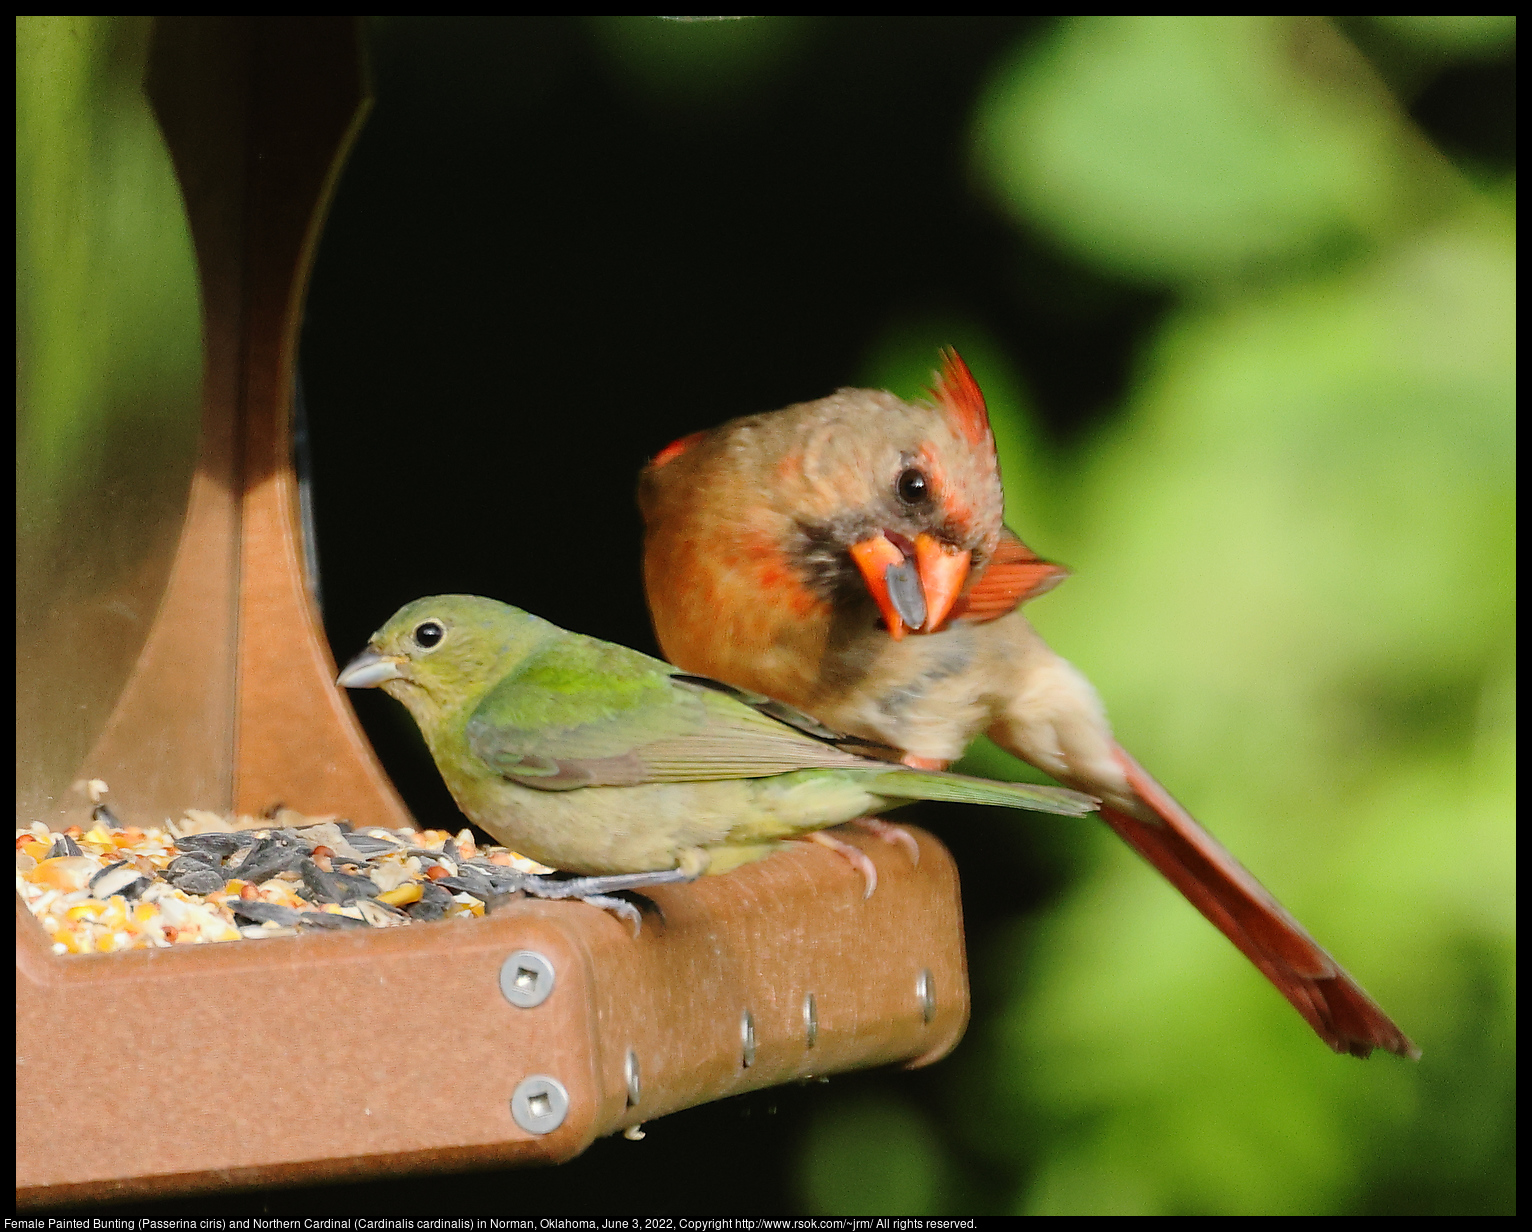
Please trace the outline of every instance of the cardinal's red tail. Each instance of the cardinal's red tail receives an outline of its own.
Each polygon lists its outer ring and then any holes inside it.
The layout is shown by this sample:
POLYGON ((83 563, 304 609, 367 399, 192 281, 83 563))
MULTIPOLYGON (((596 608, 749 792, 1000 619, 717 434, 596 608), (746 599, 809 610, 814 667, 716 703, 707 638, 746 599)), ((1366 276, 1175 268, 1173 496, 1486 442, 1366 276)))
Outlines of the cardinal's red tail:
POLYGON ((1164 822, 1152 824, 1104 806, 1100 815, 1124 840, 1155 867, 1256 965, 1334 1051, 1365 1058, 1377 1047, 1417 1060, 1421 1052, 1358 984, 1218 841, 1202 827, 1123 750, 1116 750, 1134 791, 1164 822))

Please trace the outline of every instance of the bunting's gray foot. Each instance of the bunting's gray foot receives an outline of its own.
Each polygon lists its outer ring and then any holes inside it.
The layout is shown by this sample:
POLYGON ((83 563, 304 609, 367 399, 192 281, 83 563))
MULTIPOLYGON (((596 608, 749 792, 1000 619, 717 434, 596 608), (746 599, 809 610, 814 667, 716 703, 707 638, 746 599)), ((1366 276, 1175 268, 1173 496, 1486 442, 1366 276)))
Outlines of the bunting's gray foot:
POLYGON ((695 875, 679 869, 669 869, 636 873, 557 879, 547 876, 528 876, 522 887, 528 894, 545 899, 582 898, 595 895, 607 895, 621 891, 640 889, 652 886, 685 882, 695 879, 695 875))
POLYGON ((638 908, 626 900, 612 896, 602 895, 588 895, 580 897, 579 901, 611 912, 619 918, 631 924, 634 938, 640 935, 642 923, 642 916, 638 908))
POLYGON ((559 879, 543 876, 527 876, 520 887, 531 896, 546 899, 566 899, 573 898, 611 912, 632 925, 635 938, 640 934, 642 920, 641 913, 633 904, 613 896, 616 892, 691 881, 698 875, 678 868, 638 873, 559 879))

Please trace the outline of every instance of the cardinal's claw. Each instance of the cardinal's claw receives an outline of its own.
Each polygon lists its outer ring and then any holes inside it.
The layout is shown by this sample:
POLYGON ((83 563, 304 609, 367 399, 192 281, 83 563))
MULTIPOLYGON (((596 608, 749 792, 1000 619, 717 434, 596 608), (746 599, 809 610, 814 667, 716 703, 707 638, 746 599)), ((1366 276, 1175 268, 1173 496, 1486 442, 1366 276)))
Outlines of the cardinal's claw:
POLYGON ((888 843, 904 848, 911 860, 913 866, 918 866, 920 861, 920 848, 914 836, 904 827, 873 817, 855 819, 854 824, 888 843))
POLYGON ((840 855, 860 871, 865 881, 864 900, 870 897, 876 888, 878 879, 876 869, 872 861, 856 847, 832 836, 824 831, 817 831, 807 836, 808 840, 826 847, 840 855))

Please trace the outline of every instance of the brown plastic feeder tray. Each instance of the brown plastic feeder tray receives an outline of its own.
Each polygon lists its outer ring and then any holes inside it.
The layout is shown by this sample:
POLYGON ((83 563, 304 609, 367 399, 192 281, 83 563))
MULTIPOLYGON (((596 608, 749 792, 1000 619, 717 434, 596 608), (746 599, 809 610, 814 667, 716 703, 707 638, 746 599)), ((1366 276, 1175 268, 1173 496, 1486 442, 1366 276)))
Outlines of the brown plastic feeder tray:
MULTIPOLYGON (((920 863, 874 839, 852 836, 878 866, 878 891, 864 902, 861 879, 833 854, 812 844, 722 877, 650 892, 658 908, 637 939, 614 917, 584 904, 522 900, 479 920, 92 956, 60 956, 17 897, 17 1201, 19 1206, 569 1159, 598 1137, 689 1106, 773 1084, 891 1062, 927 1064, 953 1048, 968 1019, 968 993, 956 870, 942 845, 919 830, 920 863), (106 1091, 112 1107, 135 1109, 132 1133, 82 1137, 82 1127, 98 1123, 106 1091), (64 1040, 89 1040, 90 1066, 53 1064, 64 1040)), ((412 825, 334 680, 336 669, 305 581, 291 457, 289 402, 299 307, 326 203, 366 108, 357 26, 345 18, 167 18, 155 22, 147 86, 182 186, 202 278, 205 360, 201 439, 180 536, 151 629, 77 775, 106 779, 126 816, 173 816, 190 806, 258 814, 278 800, 307 814, 340 813, 359 825, 412 825)), ((60 814, 62 792, 19 800, 21 823, 60 814)))

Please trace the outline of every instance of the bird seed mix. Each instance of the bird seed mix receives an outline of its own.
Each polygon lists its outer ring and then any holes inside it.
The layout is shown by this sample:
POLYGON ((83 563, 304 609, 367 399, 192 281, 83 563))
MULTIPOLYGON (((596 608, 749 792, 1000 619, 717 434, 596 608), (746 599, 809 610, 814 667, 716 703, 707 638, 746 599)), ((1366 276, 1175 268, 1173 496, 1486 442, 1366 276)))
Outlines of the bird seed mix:
POLYGON ((502 847, 478 847, 471 831, 355 829, 336 817, 309 817, 284 808, 268 819, 233 818, 201 810, 188 810, 182 820, 147 829, 120 824, 105 805, 97 803, 88 832, 75 825, 57 832, 41 821, 16 832, 17 887, 23 899, 51 938, 57 954, 80 954, 295 935, 304 930, 388 927, 466 915, 483 916, 487 907, 520 889, 526 875, 553 871, 502 847))

